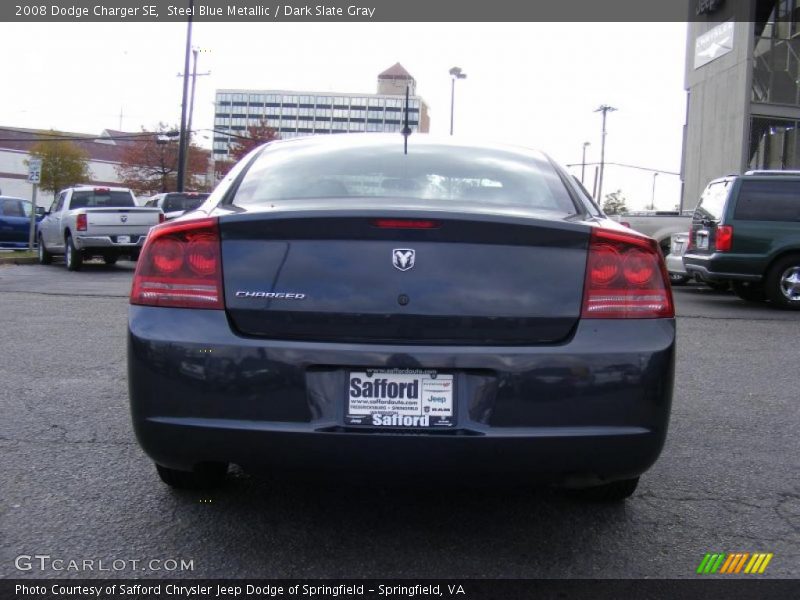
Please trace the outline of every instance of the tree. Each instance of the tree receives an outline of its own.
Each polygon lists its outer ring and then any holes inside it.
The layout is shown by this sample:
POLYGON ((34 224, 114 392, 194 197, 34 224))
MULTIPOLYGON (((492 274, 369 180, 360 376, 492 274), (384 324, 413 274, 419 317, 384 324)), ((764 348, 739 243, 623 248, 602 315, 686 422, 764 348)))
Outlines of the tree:
POLYGON ((622 214, 627 212, 626 200, 622 194, 621 190, 616 190, 618 191, 607 194, 602 208, 607 215, 615 215, 622 214))
POLYGON ((279 139, 279 135, 275 129, 267 125, 266 121, 263 119, 256 125, 252 125, 248 127, 246 136, 237 137, 235 142, 231 144, 229 150, 230 160, 217 160, 215 164, 215 174, 218 180, 225 176, 236 163, 253 149, 265 143, 279 139))
MULTIPOLYGON (((75 144, 67 140, 49 140, 45 138, 32 146, 30 152, 31 157, 42 159, 41 180, 39 186, 43 191, 48 191, 54 194, 67 187, 89 181, 91 176, 88 166, 88 155, 75 144)), ((63 135, 51 130, 50 135, 56 136, 63 135)), ((26 166, 29 161, 25 160, 26 166)))
POLYGON ((237 137, 235 143, 230 146, 230 154, 235 161, 238 161, 255 148, 265 143, 279 139, 279 135, 275 129, 268 126, 266 121, 263 119, 256 125, 252 125, 248 127, 246 137, 237 137))
MULTIPOLYGON (((157 131, 146 131, 143 127, 141 136, 124 142, 125 146, 120 164, 117 168, 117 172, 123 184, 141 195, 176 191, 178 165, 179 145, 177 137, 166 135, 175 128, 168 128, 165 123, 159 123, 157 131)), ((185 187, 192 190, 206 191, 205 178, 208 160, 207 153, 195 144, 190 142, 188 148, 185 187)))

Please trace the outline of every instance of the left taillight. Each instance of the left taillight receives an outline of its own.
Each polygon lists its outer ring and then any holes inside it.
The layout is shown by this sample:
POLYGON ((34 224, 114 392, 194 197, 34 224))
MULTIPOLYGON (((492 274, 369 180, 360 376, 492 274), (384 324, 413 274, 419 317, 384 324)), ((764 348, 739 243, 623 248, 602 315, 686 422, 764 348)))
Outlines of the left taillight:
POLYGON ((593 229, 590 239, 584 287, 582 318, 674 318, 674 308, 669 279, 657 242, 637 234, 601 229, 593 229))
POLYGON ((716 251, 722 252, 726 252, 731 250, 733 238, 733 227, 721 225, 716 228, 715 245, 716 251))
POLYGON ((134 275, 130 299, 131 304, 168 307, 219 309, 224 309, 220 239, 217 219, 200 219, 176 223, 165 223, 152 229, 141 252, 134 275))
POLYGON ((76 216, 76 229, 79 231, 87 231, 87 214, 81 213, 76 216))

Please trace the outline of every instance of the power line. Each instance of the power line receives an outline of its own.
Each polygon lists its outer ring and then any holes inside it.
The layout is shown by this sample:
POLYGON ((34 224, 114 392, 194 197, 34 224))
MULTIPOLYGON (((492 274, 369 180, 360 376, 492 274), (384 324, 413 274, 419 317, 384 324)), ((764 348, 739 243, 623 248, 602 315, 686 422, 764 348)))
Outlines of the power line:
MULTIPOLYGON (((650 172, 654 172, 677 176, 680 176, 680 173, 668 171, 661 169, 626 164, 606 161, 604 164, 609 165, 642 170, 650 172)), ((571 163, 566 165, 568 167, 572 167, 581 166, 582 163, 571 163)), ((586 162, 586 166, 599 165, 599 162, 586 162)))

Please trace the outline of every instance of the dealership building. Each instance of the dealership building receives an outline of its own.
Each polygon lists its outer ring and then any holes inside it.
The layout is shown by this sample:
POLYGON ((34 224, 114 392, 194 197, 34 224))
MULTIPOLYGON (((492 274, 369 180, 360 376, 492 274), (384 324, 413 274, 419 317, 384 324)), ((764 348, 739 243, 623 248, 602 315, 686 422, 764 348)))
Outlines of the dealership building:
POLYGON ((689 28, 686 61, 687 112, 682 163, 683 187, 682 206, 689 209, 695 206, 706 184, 713 178, 754 169, 800 169, 800 33, 800 0, 690 0, 689 28))
POLYGON ((264 122, 277 131, 281 139, 307 135, 355 132, 399 132, 404 125, 405 92, 409 88, 409 125, 412 131, 428 132, 430 125, 428 107, 422 98, 416 94, 416 80, 397 62, 391 67, 378 75, 377 94, 273 90, 221 89, 216 91, 213 154, 215 160, 227 160, 230 145, 235 143, 236 136, 246 135, 247 128, 264 122))

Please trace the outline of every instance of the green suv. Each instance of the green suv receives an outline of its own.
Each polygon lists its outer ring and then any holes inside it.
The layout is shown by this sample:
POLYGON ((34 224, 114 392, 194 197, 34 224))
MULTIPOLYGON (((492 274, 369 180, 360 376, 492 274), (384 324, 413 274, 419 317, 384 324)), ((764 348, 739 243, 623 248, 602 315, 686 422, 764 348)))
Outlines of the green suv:
POLYGON ((751 301, 769 301, 779 307, 800 310, 800 171, 750 171, 742 175, 733 175, 714 180, 705 189, 693 216, 688 249, 684 257, 684 263, 687 273, 696 279, 713 284, 731 283, 734 291, 741 298, 751 301))

